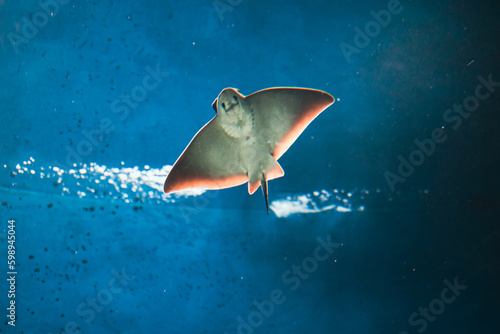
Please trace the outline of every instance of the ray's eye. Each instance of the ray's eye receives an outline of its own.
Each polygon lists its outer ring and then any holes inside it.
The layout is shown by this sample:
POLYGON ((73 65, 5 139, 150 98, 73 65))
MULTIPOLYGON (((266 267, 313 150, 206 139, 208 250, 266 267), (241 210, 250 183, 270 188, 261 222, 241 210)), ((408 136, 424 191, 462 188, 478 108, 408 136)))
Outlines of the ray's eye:
POLYGON ((222 106, 224 110, 226 110, 226 106, 225 102, 222 102, 222 106))
POLYGON ((237 98, 234 94, 233 97, 234 102, 237 102, 237 98))

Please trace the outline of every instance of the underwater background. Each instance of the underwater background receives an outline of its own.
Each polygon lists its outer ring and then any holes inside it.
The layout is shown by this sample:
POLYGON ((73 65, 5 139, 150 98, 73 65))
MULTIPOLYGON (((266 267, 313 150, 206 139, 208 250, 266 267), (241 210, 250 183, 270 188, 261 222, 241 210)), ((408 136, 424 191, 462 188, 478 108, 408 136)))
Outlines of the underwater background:
POLYGON ((496 1, 379 1, 229 0, 141 1, 1 0, 0 5, 0 154, 0 298, 1 312, 0 333, 412 333, 498 333, 500 322, 499 254, 500 78, 499 27, 500 3, 496 1), (165 196, 162 185, 171 167, 198 130, 215 115, 211 104, 223 88, 236 87, 245 95, 276 85, 322 89, 337 98, 334 104, 317 117, 279 161, 286 176, 269 182, 270 216, 260 192, 249 197, 246 185, 218 191, 191 190, 165 196))

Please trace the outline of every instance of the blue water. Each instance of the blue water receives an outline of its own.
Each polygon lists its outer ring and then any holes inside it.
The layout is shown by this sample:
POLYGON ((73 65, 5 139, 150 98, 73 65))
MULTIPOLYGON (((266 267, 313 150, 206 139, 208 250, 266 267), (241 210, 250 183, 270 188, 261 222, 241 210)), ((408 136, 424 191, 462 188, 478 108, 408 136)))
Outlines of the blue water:
POLYGON ((396 333, 497 333, 500 322, 499 255, 500 76, 498 43, 500 7, 495 1, 319 1, 195 0, 161 2, 156 1, 0 1, 0 116, 2 159, 0 166, 0 294, 1 312, 0 333, 396 333), (286 176, 269 182, 270 216, 260 191, 249 197, 246 185, 219 191, 192 190, 166 196, 161 189, 171 167, 196 132, 215 115, 211 104, 224 87, 237 87, 245 95, 274 86, 310 87, 331 93, 337 100, 309 126, 279 161, 286 176), (16 266, 8 268, 9 245, 16 266))

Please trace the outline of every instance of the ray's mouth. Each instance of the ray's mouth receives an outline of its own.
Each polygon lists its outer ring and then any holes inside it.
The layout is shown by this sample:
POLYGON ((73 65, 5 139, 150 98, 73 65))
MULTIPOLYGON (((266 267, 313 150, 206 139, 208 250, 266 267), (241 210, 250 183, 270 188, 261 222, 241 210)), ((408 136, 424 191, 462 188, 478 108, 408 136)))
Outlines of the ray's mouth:
POLYGON ((234 107, 238 106, 240 103, 236 95, 232 95, 232 98, 223 99, 226 100, 220 104, 222 105, 222 106, 225 111, 227 112, 231 111, 234 107))
POLYGON ((223 109, 227 112, 229 112, 235 107, 239 105, 239 102, 237 101, 235 102, 223 102, 222 105, 223 109))

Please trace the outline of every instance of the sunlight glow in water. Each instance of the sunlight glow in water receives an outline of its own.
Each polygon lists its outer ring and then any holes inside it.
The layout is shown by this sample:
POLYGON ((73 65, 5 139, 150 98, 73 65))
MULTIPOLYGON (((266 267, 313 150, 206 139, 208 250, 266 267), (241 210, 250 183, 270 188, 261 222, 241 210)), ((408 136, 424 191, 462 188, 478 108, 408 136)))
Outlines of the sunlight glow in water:
MULTIPOLYGON (((5 163, 1 175, 1 180, 10 180, 10 185, 2 181, 2 186, 8 190, 10 186, 25 190, 64 196, 78 196, 79 198, 104 199, 129 203, 149 203, 154 204, 177 203, 190 203, 186 199, 204 194, 207 190, 201 189, 191 189, 167 195, 163 191, 163 183, 172 166, 168 165, 161 168, 152 168, 148 165, 141 167, 125 167, 123 161, 120 167, 109 167, 95 163, 75 165, 70 170, 54 166, 36 166, 35 159, 31 157, 10 167, 5 163)), ((340 213, 358 212, 365 211, 365 203, 374 196, 380 196, 381 190, 370 191, 366 189, 356 189, 349 191, 342 189, 323 189, 307 194, 300 194, 282 195, 281 199, 279 193, 270 204, 270 208, 278 218, 284 218, 293 214, 303 214, 323 212, 333 210, 340 213)), ((388 202, 392 201, 391 195, 384 199, 388 202)), ((421 194, 428 194, 428 190, 423 190, 421 194)))
POLYGON ((270 208, 280 219, 296 213, 315 213, 332 210, 339 212, 365 211, 364 205, 356 204, 356 205, 348 199, 359 193, 361 199, 365 195, 369 194, 368 190, 355 191, 351 192, 347 192, 344 190, 335 189, 331 191, 326 190, 314 191, 312 194, 289 196, 284 199, 276 200, 271 203, 270 208))

